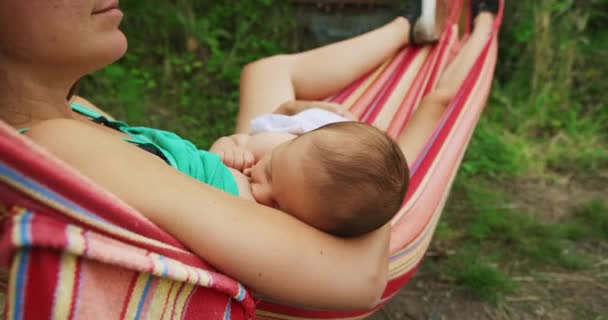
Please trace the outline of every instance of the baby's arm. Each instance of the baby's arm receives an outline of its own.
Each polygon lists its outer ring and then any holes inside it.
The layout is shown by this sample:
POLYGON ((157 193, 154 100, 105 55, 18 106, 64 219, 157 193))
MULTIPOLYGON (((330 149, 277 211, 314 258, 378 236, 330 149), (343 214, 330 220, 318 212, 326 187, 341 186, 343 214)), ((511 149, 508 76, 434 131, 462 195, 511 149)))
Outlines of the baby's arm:
POLYGON ((219 155, 226 166, 241 171, 252 166, 264 156, 277 146, 296 137, 295 135, 287 133, 264 132, 255 135, 241 134, 235 134, 230 136, 226 136, 219 139, 211 146, 210 151, 219 155))
POLYGON ((247 141, 245 147, 247 150, 251 151, 255 158, 256 162, 260 160, 264 155, 268 154, 276 147, 290 140, 294 139, 296 135, 288 133, 278 132, 264 132, 249 136, 250 137, 247 141))

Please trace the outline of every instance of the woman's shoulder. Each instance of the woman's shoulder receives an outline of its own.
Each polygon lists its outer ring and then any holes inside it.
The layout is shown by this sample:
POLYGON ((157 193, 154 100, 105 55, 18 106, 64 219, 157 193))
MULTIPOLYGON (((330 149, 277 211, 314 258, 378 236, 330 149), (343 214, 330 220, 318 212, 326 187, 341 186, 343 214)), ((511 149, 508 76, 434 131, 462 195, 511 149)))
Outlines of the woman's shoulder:
POLYGON ((110 148, 116 144, 121 143, 122 137, 113 134, 92 125, 76 119, 57 118, 41 121, 31 126, 24 134, 35 143, 47 149, 56 151, 61 159, 63 156, 72 157, 76 156, 84 158, 88 157, 86 150, 83 146, 98 148, 110 148))
POLYGON ((49 135, 53 135, 53 137, 57 137, 57 135, 62 135, 71 132, 84 130, 88 126, 75 119, 61 118, 56 118, 54 119, 50 119, 37 122, 30 126, 29 126, 28 130, 23 133, 31 138, 42 138, 49 135))

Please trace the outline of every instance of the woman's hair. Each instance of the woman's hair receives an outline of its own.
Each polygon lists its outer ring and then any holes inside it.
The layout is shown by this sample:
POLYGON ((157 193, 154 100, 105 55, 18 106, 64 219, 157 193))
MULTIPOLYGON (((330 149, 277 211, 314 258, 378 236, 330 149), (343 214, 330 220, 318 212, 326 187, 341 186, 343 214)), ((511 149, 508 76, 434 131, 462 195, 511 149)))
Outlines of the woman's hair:
POLYGON ((319 191, 322 218, 329 220, 330 230, 324 230, 336 235, 348 237, 360 235, 376 229, 387 223, 400 208, 409 185, 409 169, 405 158, 399 146, 383 132, 372 126, 357 122, 341 122, 327 125, 312 132, 317 132, 312 140, 311 158, 321 162, 321 166, 327 173, 321 178, 319 191))

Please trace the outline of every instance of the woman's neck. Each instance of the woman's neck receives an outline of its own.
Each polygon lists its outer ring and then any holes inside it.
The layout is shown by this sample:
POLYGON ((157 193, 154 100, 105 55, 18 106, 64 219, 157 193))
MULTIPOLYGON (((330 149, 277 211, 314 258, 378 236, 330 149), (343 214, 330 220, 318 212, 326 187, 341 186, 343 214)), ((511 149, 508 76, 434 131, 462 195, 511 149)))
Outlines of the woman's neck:
POLYGON ((58 79, 50 79, 39 76, 34 78, 31 73, 13 70, 0 69, 0 120, 7 122, 10 125, 17 128, 28 127, 38 122, 46 120, 61 118, 72 118, 73 114, 66 98, 72 83, 58 79))

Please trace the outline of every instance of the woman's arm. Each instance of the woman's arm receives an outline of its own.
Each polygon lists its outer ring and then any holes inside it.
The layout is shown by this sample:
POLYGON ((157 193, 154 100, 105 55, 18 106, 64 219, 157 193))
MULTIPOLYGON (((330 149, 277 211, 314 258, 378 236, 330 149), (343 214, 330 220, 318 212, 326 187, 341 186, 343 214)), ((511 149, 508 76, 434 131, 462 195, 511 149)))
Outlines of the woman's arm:
POLYGON ((378 302, 387 280, 389 229, 385 227, 365 236, 352 239, 341 239, 321 232, 279 211, 238 198, 203 184, 173 169, 154 156, 106 132, 84 123, 62 119, 42 122, 30 129, 26 135, 137 209, 162 228, 173 234, 196 253, 227 274, 239 280, 255 291, 286 303, 333 309, 358 309, 371 307, 378 302))

